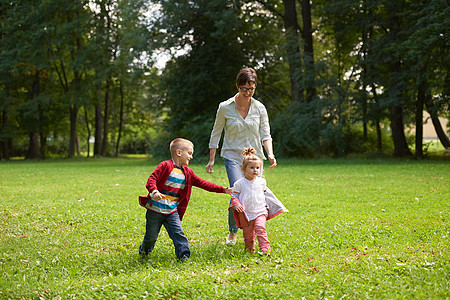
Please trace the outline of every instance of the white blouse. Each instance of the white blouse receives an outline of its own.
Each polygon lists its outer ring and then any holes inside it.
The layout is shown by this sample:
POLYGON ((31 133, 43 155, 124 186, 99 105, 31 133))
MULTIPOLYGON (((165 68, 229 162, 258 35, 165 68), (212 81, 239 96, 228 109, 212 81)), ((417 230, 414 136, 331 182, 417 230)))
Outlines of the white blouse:
POLYGON ((252 97, 249 111, 245 119, 239 114, 236 108, 235 97, 229 99, 220 103, 216 115, 214 126, 211 133, 209 148, 218 148, 219 143, 223 129, 225 129, 223 144, 221 150, 221 156, 228 159, 237 161, 241 163, 243 158, 241 154, 245 147, 253 147, 256 151, 256 155, 262 159, 265 159, 262 145, 262 141, 271 140, 269 121, 267 111, 264 105, 252 97))
POLYGON ((254 220, 261 215, 267 215, 268 209, 266 204, 264 191, 266 190, 266 181, 264 178, 258 177, 252 182, 244 177, 235 182, 233 186, 234 192, 234 196, 239 199, 244 208, 244 211, 247 217, 248 221, 254 220))

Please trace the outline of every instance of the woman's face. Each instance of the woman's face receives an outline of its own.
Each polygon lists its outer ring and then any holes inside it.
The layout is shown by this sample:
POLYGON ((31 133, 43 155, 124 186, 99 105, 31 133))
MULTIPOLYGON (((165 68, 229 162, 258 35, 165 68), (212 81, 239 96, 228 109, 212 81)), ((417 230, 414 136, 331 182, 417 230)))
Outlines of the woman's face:
POLYGON ((244 99, 246 100, 250 100, 254 93, 256 88, 256 84, 253 82, 247 82, 245 85, 237 86, 239 92, 239 96, 244 99))

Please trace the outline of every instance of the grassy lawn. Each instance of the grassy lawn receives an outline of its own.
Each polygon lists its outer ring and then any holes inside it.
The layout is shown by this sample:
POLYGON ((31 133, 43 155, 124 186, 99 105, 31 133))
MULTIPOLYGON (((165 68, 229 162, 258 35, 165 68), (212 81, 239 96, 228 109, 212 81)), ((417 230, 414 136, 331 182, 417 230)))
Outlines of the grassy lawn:
MULTIPOLYGON (((271 171, 266 168, 265 175, 269 186, 291 212, 268 221, 267 228, 272 247, 272 257, 261 257, 257 254, 242 253, 244 246, 240 231, 238 243, 234 246, 225 245, 227 230, 226 213, 229 199, 226 195, 209 193, 195 187, 183 224, 193 254, 187 263, 176 262, 171 240, 163 228, 154 251, 147 259, 136 254, 145 230, 145 209, 139 206, 137 196, 146 194, 145 182, 157 164, 141 158, 28 161, 0 162, 0 299, 39 298, 156 299, 215 299, 318 299, 364 298, 381 299, 450 299, 450 246, 449 242, 450 184, 450 162, 434 160, 416 161, 408 160, 281 160, 278 167, 271 171)), ((204 164, 191 166, 199 176, 222 185, 227 185, 226 173, 222 163, 218 161, 213 175, 206 174, 204 164)))

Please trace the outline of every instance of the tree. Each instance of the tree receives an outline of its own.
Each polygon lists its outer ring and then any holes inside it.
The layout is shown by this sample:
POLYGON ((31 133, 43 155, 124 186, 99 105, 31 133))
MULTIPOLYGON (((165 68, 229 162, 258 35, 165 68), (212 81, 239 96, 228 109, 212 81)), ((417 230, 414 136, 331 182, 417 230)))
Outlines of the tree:
POLYGON ((111 118, 112 114, 117 111, 117 121, 118 130, 115 151, 115 155, 118 155, 120 139, 122 131, 125 102, 125 84, 131 82, 131 77, 141 76, 146 68, 145 64, 136 63, 137 58, 147 59, 141 55, 148 49, 149 41, 144 38, 148 33, 143 18, 147 2, 139 0, 117 1, 93 1, 91 6, 94 6, 94 37, 89 49, 92 57, 91 64, 95 72, 94 83, 97 91, 93 101, 95 108, 95 136, 94 155, 108 156, 108 147, 111 142, 111 128, 111 118), (115 109, 117 104, 119 109, 115 109))
POLYGON ((414 84, 417 90, 416 117, 416 157, 422 157, 422 140, 421 133, 423 108, 425 106, 431 116, 433 124, 440 139, 445 148, 450 148, 450 143, 447 134, 443 131, 438 117, 439 113, 449 108, 448 92, 445 91, 448 86, 448 72, 450 65, 448 50, 448 38, 450 22, 447 17, 450 13, 450 9, 447 4, 447 1, 439 0, 430 0, 428 1, 418 1, 412 2, 408 14, 408 26, 410 33, 402 43, 400 48, 405 49, 404 56, 406 62, 409 67, 411 76, 414 84))
MULTIPOLYGON (((112 134, 117 134, 116 149, 118 149, 121 133, 125 123, 126 108, 135 106, 127 101, 127 95, 136 94, 132 89, 142 89, 146 58, 143 54, 148 50, 146 22, 143 16, 147 3, 141 0, 125 1, 98 1, 101 8, 98 13, 93 11, 94 1, 74 0, 26 1, 1 2, 1 9, 0 86, 2 123, 0 129, 1 156, 8 159, 13 139, 19 139, 25 130, 29 140, 28 157, 44 157, 47 142, 60 134, 63 140, 68 140, 67 154, 70 158, 80 151, 77 124, 85 123, 85 130, 89 141, 91 108, 96 107, 102 122, 100 134, 105 155, 108 142, 114 138, 112 134), (106 95, 107 105, 98 105, 95 101, 98 93, 106 95), (81 108, 84 113, 84 120, 78 120, 78 114, 81 108), (108 121, 110 114, 115 114, 113 122, 108 121), (120 101, 113 102, 117 94, 120 94, 120 101), (111 124, 120 128, 110 128, 111 124), (104 107, 108 111, 102 114, 104 107), (67 129, 61 129, 67 125, 67 129)), ((138 101, 130 98, 129 102, 138 101)))
POLYGON ((61 89, 63 93, 63 100, 66 104, 69 112, 70 128, 69 143, 67 156, 72 158, 75 154, 75 149, 77 141, 77 125, 78 111, 82 104, 81 99, 83 99, 82 94, 86 91, 83 87, 84 83, 83 78, 88 69, 88 60, 86 48, 86 40, 87 34, 90 30, 89 25, 90 16, 87 9, 87 1, 53 0, 47 3, 47 11, 53 18, 53 23, 50 29, 54 39, 48 50, 51 54, 51 61, 53 65, 53 69, 57 74, 61 89))
POLYGON ((48 71, 50 67, 48 63, 48 49, 52 37, 48 33, 48 29, 52 24, 51 17, 45 13, 46 3, 39 1, 34 2, 18 1, 3 6, 5 13, 2 17, 3 24, 1 61, 5 70, 2 77, 2 81, 5 86, 6 96, 10 101, 3 102, 3 127, 8 129, 9 115, 14 100, 19 100, 16 108, 17 116, 22 128, 26 130, 29 138, 27 158, 45 158, 45 146, 47 130, 51 121, 49 117, 51 104, 54 100, 50 92, 45 90, 48 79, 48 71))
POLYGON ((303 102, 304 100, 303 67, 301 54, 299 46, 299 38, 298 34, 299 28, 297 17, 296 0, 284 0, 284 25, 286 32, 286 47, 288 60, 290 68, 291 90, 293 101, 303 102))
POLYGON ((237 71, 246 63, 246 55, 242 42, 246 37, 240 38, 242 25, 238 17, 241 10, 229 1, 223 0, 205 1, 154 1, 162 7, 159 16, 153 23, 153 32, 155 32, 157 44, 154 45, 168 52, 178 48, 180 54, 168 62, 162 76, 162 84, 167 93, 164 97, 163 105, 169 109, 166 129, 174 135, 184 136, 193 140, 197 146, 195 151, 202 152, 207 150, 208 138, 205 132, 210 131, 215 111, 219 102, 224 100, 232 95, 236 88, 234 82, 237 71))
POLYGON ((263 6, 267 11, 271 12, 271 16, 282 19, 283 21, 285 44, 290 73, 291 91, 292 98, 294 102, 312 101, 316 94, 315 77, 315 65, 314 58, 312 17, 311 10, 311 5, 310 1, 299 1, 301 13, 301 22, 302 26, 300 26, 297 7, 296 0, 283 0, 281 4, 276 1, 265 1, 259 0, 254 2, 256 2, 263 6), (280 11, 280 7, 284 7, 284 11, 280 11), (303 54, 301 51, 301 45, 303 45, 303 54), (300 40, 299 32, 302 35, 300 40))

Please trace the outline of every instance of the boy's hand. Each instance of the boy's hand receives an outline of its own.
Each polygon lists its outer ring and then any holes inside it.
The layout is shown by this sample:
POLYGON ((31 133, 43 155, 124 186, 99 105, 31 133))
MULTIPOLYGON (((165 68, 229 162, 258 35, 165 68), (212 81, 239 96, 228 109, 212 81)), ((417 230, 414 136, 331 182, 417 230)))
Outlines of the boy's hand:
POLYGON ((244 207, 240 204, 237 205, 233 207, 236 211, 242 213, 240 212, 244 212, 244 207))
POLYGON ((162 199, 165 198, 165 195, 160 193, 161 192, 157 191, 152 195, 152 199, 157 201, 162 199))
POLYGON ((229 194, 233 193, 233 188, 228 187, 224 187, 224 193, 229 194))

